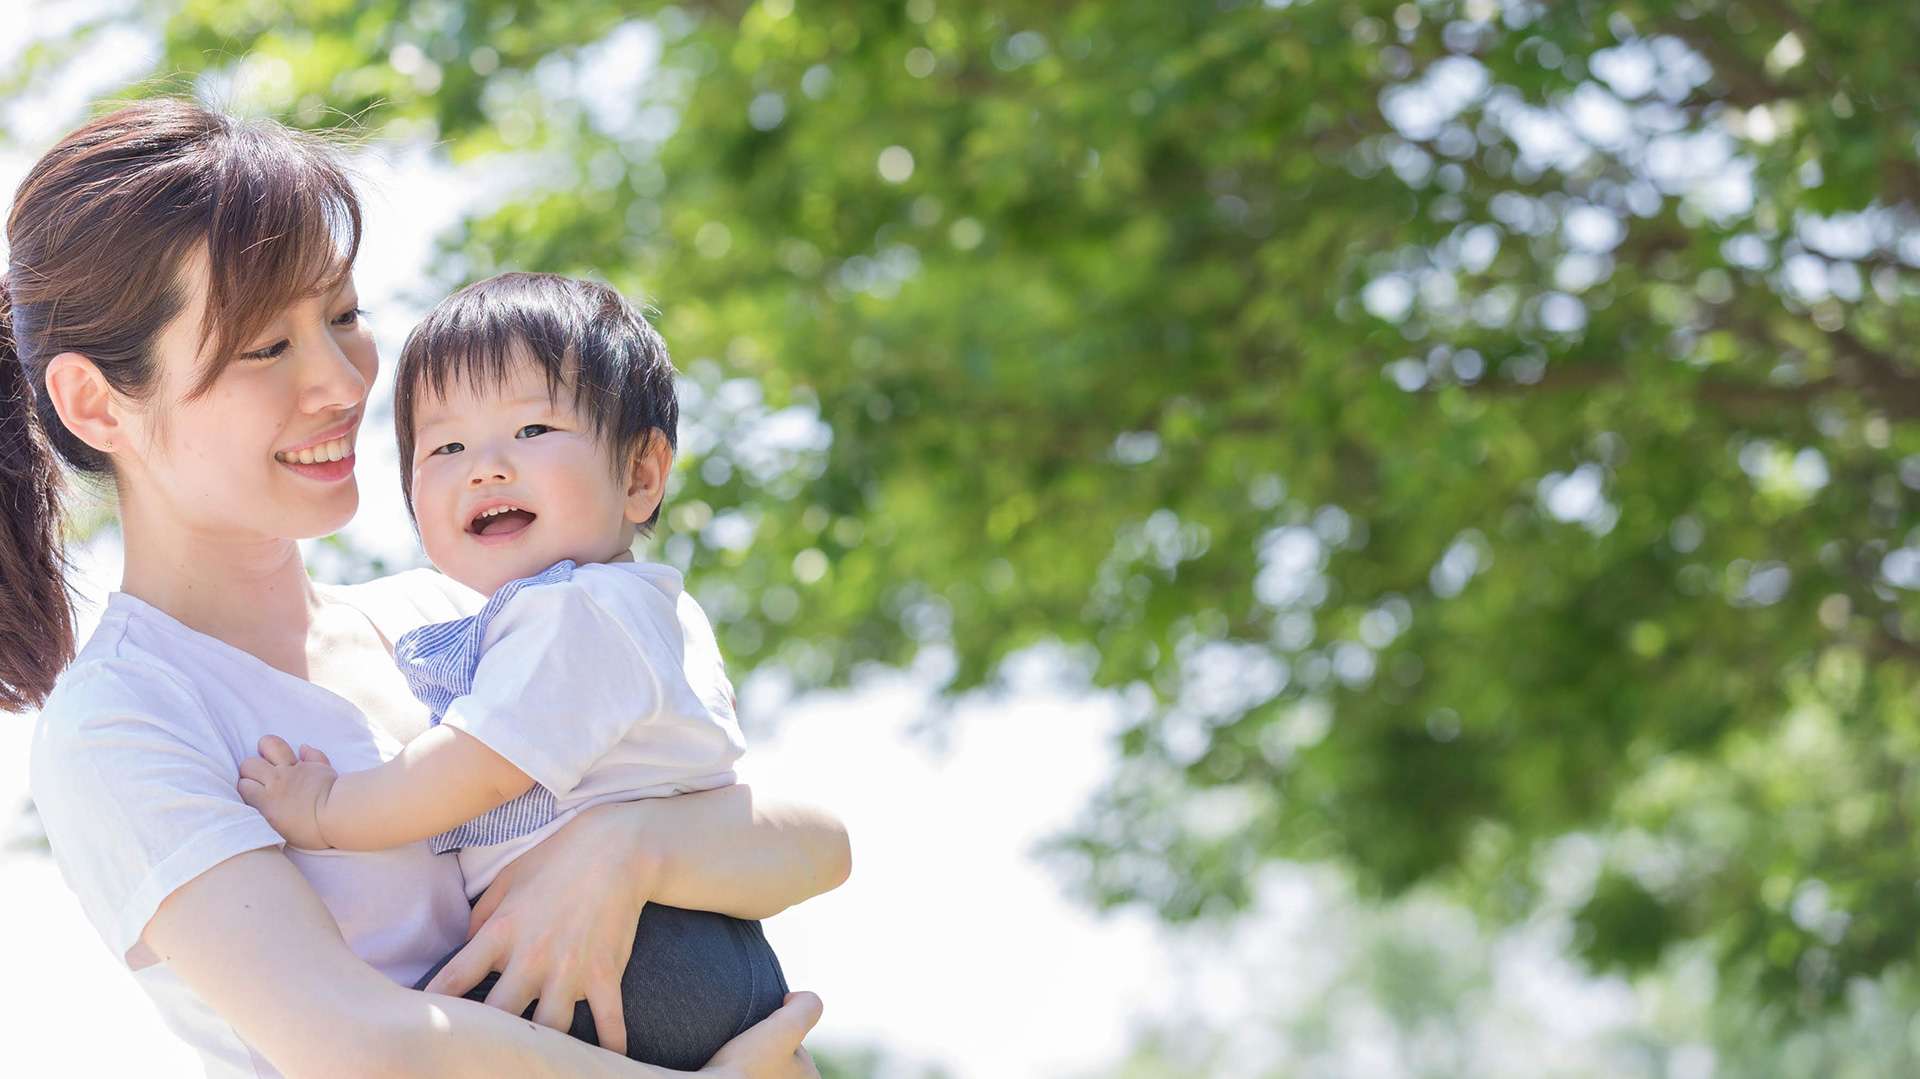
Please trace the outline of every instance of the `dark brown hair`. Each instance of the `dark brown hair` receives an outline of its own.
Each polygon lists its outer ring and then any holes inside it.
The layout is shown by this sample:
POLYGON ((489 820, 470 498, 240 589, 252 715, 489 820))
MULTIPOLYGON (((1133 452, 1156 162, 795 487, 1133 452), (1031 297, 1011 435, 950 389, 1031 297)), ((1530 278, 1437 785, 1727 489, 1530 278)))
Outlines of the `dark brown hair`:
POLYGON ((9 266, 0 280, 0 497, 7 515, 0 533, 0 709, 16 711, 41 704, 76 649, 62 546, 59 461, 81 474, 111 476, 110 459, 67 431, 43 390, 47 363, 64 352, 83 354, 117 392, 136 401, 150 397, 156 384, 153 340, 185 305, 182 259, 204 248, 209 282, 200 332, 204 362, 187 396, 205 394, 234 355, 297 298, 336 286, 353 265, 362 220, 351 182, 329 145, 270 121, 242 121, 181 99, 156 99, 118 108, 71 133, 36 163, 18 189, 7 224, 9 266))
MULTIPOLYGON (((635 447, 644 449, 657 431, 672 449, 677 445, 678 408, 673 369, 663 340, 641 312, 611 287, 591 281, 545 273, 507 272, 469 285, 441 301, 408 336, 396 368, 394 409, 402 488, 410 511, 416 410, 422 392, 442 397, 453 383, 483 390, 506 383, 522 349, 542 371, 551 397, 566 389, 619 470, 635 447)), ((641 530, 647 532, 660 516, 658 506, 641 530)))

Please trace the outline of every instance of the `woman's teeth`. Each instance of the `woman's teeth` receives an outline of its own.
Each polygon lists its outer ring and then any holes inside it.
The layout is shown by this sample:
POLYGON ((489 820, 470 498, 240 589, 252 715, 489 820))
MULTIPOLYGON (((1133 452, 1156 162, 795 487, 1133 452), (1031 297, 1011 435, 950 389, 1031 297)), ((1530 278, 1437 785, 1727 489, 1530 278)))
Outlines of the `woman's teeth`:
POLYGON ((352 442, 350 437, 342 437, 337 439, 314 446, 291 452, 282 451, 275 454, 277 460, 287 463, 311 464, 331 462, 343 459, 352 454, 352 442))

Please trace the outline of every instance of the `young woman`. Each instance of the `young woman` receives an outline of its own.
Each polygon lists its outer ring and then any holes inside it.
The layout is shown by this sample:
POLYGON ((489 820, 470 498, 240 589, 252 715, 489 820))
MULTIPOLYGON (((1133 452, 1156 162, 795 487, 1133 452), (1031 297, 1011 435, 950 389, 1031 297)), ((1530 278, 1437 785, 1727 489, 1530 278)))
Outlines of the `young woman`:
MULTIPOLYGON (((7 226, 10 251, 0 314, 0 708, 41 707, 31 763, 34 793, 59 865, 92 922, 213 1075, 674 1075, 624 1058, 619 983, 641 907, 650 902, 758 919, 838 884, 849 871, 845 832, 819 811, 765 805, 746 787, 594 808, 515 861, 469 912, 456 862, 419 845, 371 853, 290 850, 237 793, 238 767, 274 731, 324 750, 340 768, 368 768, 390 757, 428 721, 390 660, 391 641, 412 627, 471 613, 478 597, 424 570, 346 588, 311 583, 295 541, 337 531, 358 507, 353 451, 378 361, 350 278, 361 218, 351 186, 324 146, 269 122, 243 123, 183 101, 128 106, 85 125, 44 155, 20 187, 7 226), (126 550, 124 578, 91 638, 76 650, 63 571, 57 460, 113 486, 126 550), (473 939, 429 988, 454 995, 499 970, 485 1004, 406 988, 470 933, 473 939), (564 1036, 577 1000, 588 1002, 604 1049, 564 1036)), ((799 1040, 818 1018, 819 1000, 804 992, 726 1045, 700 1074, 757 1079, 817 1076, 799 1040)))

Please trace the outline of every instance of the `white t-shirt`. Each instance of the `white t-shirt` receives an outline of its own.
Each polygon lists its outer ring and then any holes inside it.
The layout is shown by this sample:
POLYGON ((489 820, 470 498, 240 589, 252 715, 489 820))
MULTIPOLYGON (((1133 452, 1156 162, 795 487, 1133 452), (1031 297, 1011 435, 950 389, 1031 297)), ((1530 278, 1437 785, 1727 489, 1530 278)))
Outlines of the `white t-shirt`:
POLYGON ((473 735, 553 794, 557 815, 542 827, 504 842, 462 848, 458 853, 469 896, 478 896, 503 867, 583 810, 602 803, 712 789, 735 782, 734 763, 745 752, 733 696, 711 625, 674 568, 655 563, 578 564, 569 580, 528 585, 506 602, 486 627, 471 691, 453 700, 441 722, 473 735))
MULTIPOLYGON (((321 748, 341 771, 373 767, 395 755, 402 746, 344 698, 186 626, 131 595, 113 593, 96 629, 54 687, 37 720, 31 759, 31 788, 59 869, 108 947, 128 965, 171 1029, 201 1053, 210 1077, 263 1079, 280 1074, 138 940, 157 907, 171 892, 225 859, 250 850, 283 845, 280 836, 237 794, 238 766, 268 732, 321 748)), ((382 973, 409 986, 464 939, 469 911, 457 860, 434 856, 424 842, 379 852, 285 851, 334 916, 350 948, 382 973)), ((432 571, 419 570, 327 592, 363 612, 390 641, 421 624, 461 617, 478 608, 480 597, 432 571)))

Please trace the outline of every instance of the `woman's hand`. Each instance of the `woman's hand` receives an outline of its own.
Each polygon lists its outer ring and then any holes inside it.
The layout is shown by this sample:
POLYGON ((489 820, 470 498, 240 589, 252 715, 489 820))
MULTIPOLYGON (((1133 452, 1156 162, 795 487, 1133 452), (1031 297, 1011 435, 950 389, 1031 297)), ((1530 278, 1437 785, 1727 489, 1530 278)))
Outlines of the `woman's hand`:
POLYGON ((810 1055, 801 1042, 822 1015, 822 1002, 811 992, 789 993, 782 1007, 723 1046, 698 1074, 716 1079, 821 1079, 810 1055))
MULTIPOLYGON (((587 1000, 602 1047, 623 1055, 627 1049, 620 982, 629 958, 642 909, 652 895, 655 876, 644 859, 610 856, 609 851, 629 851, 632 845, 626 821, 610 806, 585 811, 508 865, 488 887, 471 913, 468 944, 427 984, 426 991, 460 997, 496 969, 501 975, 485 1002, 517 1016, 537 997, 533 1021, 563 1032, 570 1028, 577 1000, 587 1000)), ((751 1076, 788 1074, 780 1072, 745 1072, 751 1076)))

